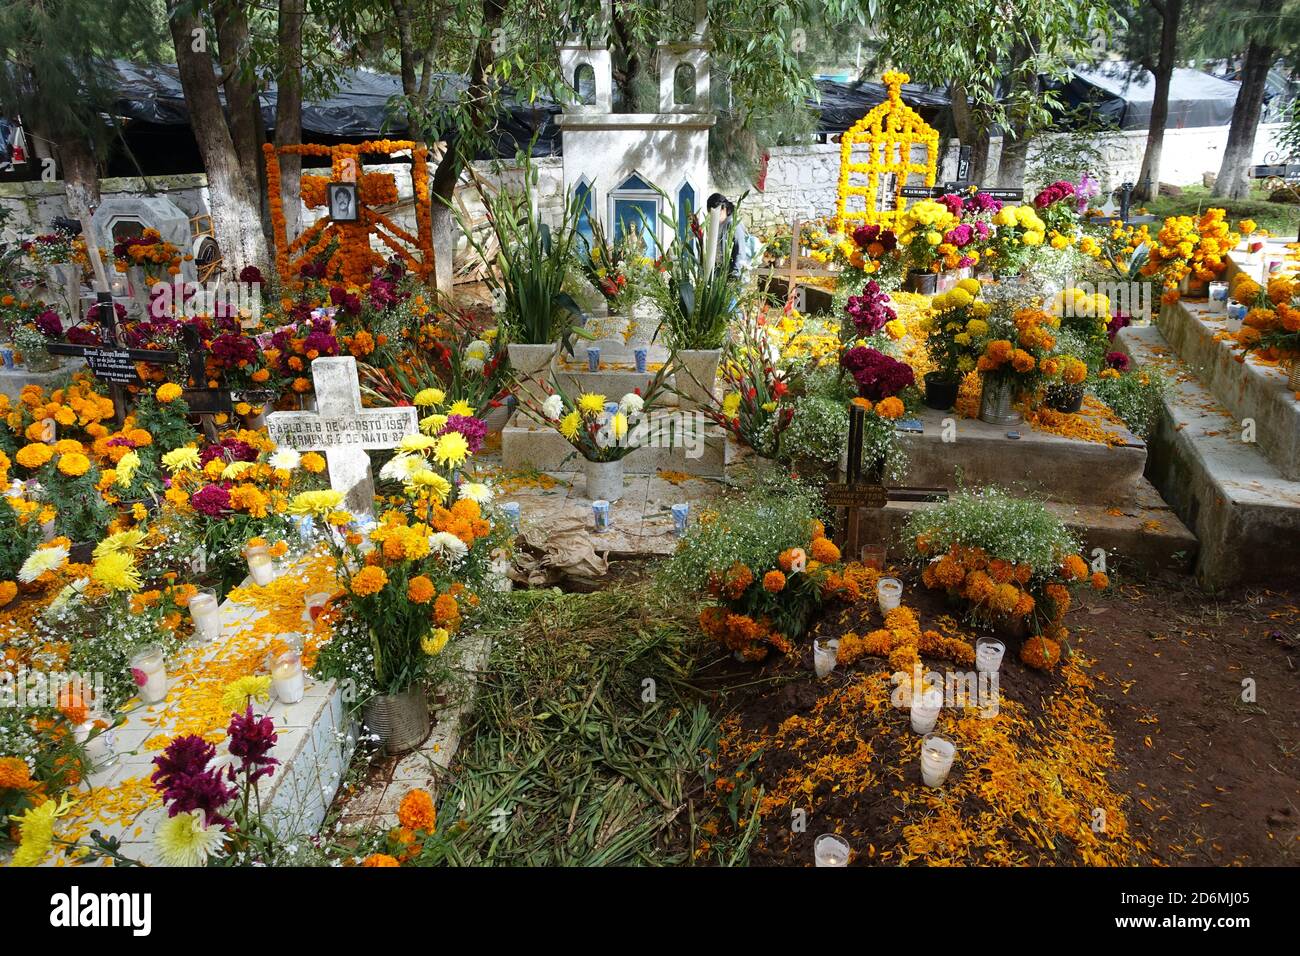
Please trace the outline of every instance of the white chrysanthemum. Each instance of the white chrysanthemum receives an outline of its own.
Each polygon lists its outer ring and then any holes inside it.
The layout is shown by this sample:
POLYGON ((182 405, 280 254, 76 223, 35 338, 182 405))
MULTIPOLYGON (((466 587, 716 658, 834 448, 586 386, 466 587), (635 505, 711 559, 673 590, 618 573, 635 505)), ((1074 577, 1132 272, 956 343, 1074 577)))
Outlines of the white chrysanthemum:
POLYGON ((564 406, 562 397, 559 393, 548 396, 542 405, 542 410, 544 415, 551 420, 558 420, 562 414, 564 406))
POLYGON ((488 343, 480 339, 476 339, 467 346, 465 352, 466 357, 472 359, 479 361, 481 363, 486 362, 492 349, 488 343))
POLYGON ((405 482, 409 480, 414 471, 425 466, 423 460, 418 455, 410 454, 397 454, 382 467, 380 474, 382 479, 396 481, 405 482))
POLYGON ((619 404, 620 410, 629 415, 638 414, 644 409, 644 399, 635 393, 627 393, 622 398, 619 404))
POLYGON ((436 532, 429 537, 430 550, 433 553, 447 558, 449 562, 454 564, 467 553, 468 549, 464 542, 455 535, 448 532, 436 532))
POLYGON ((466 482, 460 486, 459 493, 461 497, 474 501, 480 505, 485 504, 491 501, 493 497, 493 492, 486 484, 473 482, 466 482))
POLYGON ((69 553, 68 548, 61 545, 44 548, 39 548, 30 555, 23 564, 18 572, 17 577, 21 583, 30 584, 46 572, 58 570, 66 563, 69 553))
POLYGON ((170 817, 161 823, 155 833, 154 844, 164 865, 190 867, 206 865, 210 857, 219 851, 225 839, 225 831, 219 826, 205 826, 203 810, 194 810, 170 817))
POLYGON ((269 458, 269 463, 273 468, 289 471, 297 469, 301 462, 301 455, 296 449, 286 447, 277 449, 269 458))

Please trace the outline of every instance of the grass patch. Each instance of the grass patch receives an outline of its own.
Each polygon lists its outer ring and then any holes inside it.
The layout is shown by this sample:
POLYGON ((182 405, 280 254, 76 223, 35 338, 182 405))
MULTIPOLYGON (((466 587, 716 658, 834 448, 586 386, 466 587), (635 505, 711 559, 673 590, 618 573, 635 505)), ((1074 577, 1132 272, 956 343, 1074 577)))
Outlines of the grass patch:
POLYGON ((1300 222, 1300 206, 1269 202, 1266 190, 1252 189, 1250 198, 1243 200, 1230 200, 1211 196, 1208 189, 1202 186, 1183 187, 1182 195, 1175 197, 1161 196, 1146 203, 1145 208, 1151 214, 1162 218, 1178 215, 1198 216, 1208 208, 1224 208, 1234 228, 1239 219, 1252 218, 1262 228, 1268 229, 1272 234, 1294 239, 1300 222))
POLYGON ((478 688, 466 736, 453 766, 454 778, 440 797, 439 838, 426 847, 421 864, 562 866, 683 865, 693 862, 702 843, 710 847, 701 862, 744 864, 756 825, 721 843, 702 827, 718 805, 706 793, 711 786, 710 766, 719 728, 691 681, 700 648, 693 607, 668 599, 663 590, 637 581, 592 594, 563 594, 555 590, 515 592, 505 604, 491 631, 494 644, 489 668, 478 688))

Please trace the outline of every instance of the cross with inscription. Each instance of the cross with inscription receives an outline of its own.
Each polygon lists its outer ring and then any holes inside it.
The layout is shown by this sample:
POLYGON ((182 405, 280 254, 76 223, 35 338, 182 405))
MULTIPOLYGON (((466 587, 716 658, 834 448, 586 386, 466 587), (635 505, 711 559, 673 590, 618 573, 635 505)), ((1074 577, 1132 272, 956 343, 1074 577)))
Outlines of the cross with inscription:
POLYGON ((355 358, 349 356, 316 358, 312 363, 312 375, 318 410, 273 412, 267 415, 268 436, 279 446, 302 451, 323 451, 327 459, 331 488, 344 492, 346 508, 356 515, 373 515, 374 486, 367 449, 394 449, 405 436, 418 433, 418 414, 413 406, 363 409, 355 358))

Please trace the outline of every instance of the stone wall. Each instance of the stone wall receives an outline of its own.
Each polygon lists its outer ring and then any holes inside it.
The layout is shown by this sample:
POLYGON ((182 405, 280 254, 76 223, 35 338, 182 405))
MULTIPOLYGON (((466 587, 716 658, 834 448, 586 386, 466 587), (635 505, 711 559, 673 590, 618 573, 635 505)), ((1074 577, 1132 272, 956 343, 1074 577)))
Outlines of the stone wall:
MULTIPOLYGON (((74 214, 66 202, 63 182, 35 182, 0 183, 0 205, 12 210, 14 215, 0 239, 11 241, 18 237, 47 230, 50 222, 57 217, 70 217, 74 214)), ((135 177, 108 178, 101 181, 101 195, 130 194, 139 195, 150 194, 164 196, 189 215, 194 216, 207 213, 209 201, 206 174, 194 173, 141 178, 135 177)))

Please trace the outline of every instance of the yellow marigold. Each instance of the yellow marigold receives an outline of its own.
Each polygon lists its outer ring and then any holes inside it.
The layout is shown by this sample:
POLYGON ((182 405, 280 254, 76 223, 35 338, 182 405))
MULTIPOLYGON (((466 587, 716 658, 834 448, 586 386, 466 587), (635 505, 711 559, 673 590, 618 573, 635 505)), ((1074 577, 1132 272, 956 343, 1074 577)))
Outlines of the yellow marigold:
POLYGON ((325 469, 327 464, 323 456, 315 452, 308 452, 302 456, 301 465, 307 471, 314 474, 321 474, 325 469))
POLYGON ((434 597, 436 590, 432 582, 427 576, 417 575, 408 581, 408 599, 417 604, 427 604, 434 597))
POLYGON ((53 453, 49 446, 42 443, 34 443, 25 446, 17 451, 15 458, 18 464, 29 469, 36 469, 47 463, 53 457, 53 453))
POLYGON ((78 477, 85 474, 89 470, 90 461, 84 454, 73 452, 60 456, 57 466, 60 472, 71 477, 78 477))
POLYGON ((388 578, 383 569, 372 566, 362 568, 351 580, 351 591, 358 596, 366 596, 378 593, 386 585, 388 578))
POLYGON ((177 383, 167 382, 157 388, 155 395, 157 401, 163 404, 169 404, 182 396, 183 390, 177 383))
POLYGON ((17 594, 17 586, 15 582, 11 580, 0 581, 0 607, 4 607, 8 605, 13 601, 17 594))
POLYGON ((1066 557, 1061 570, 1066 578, 1078 581, 1082 581, 1088 577, 1089 570, 1085 561, 1078 555, 1072 555, 1066 557))
POLYGON ((7 789, 30 789, 33 783, 30 776, 30 770, 24 761, 15 757, 2 757, 0 761, 0 791, 7 789))
POLYGON ((409 792, 404 796, 399 806, 398 819, 401 825, 412 830, 421 830, 431 833, 436 830, 436 808, 429 793, 421 788, 409 792))

